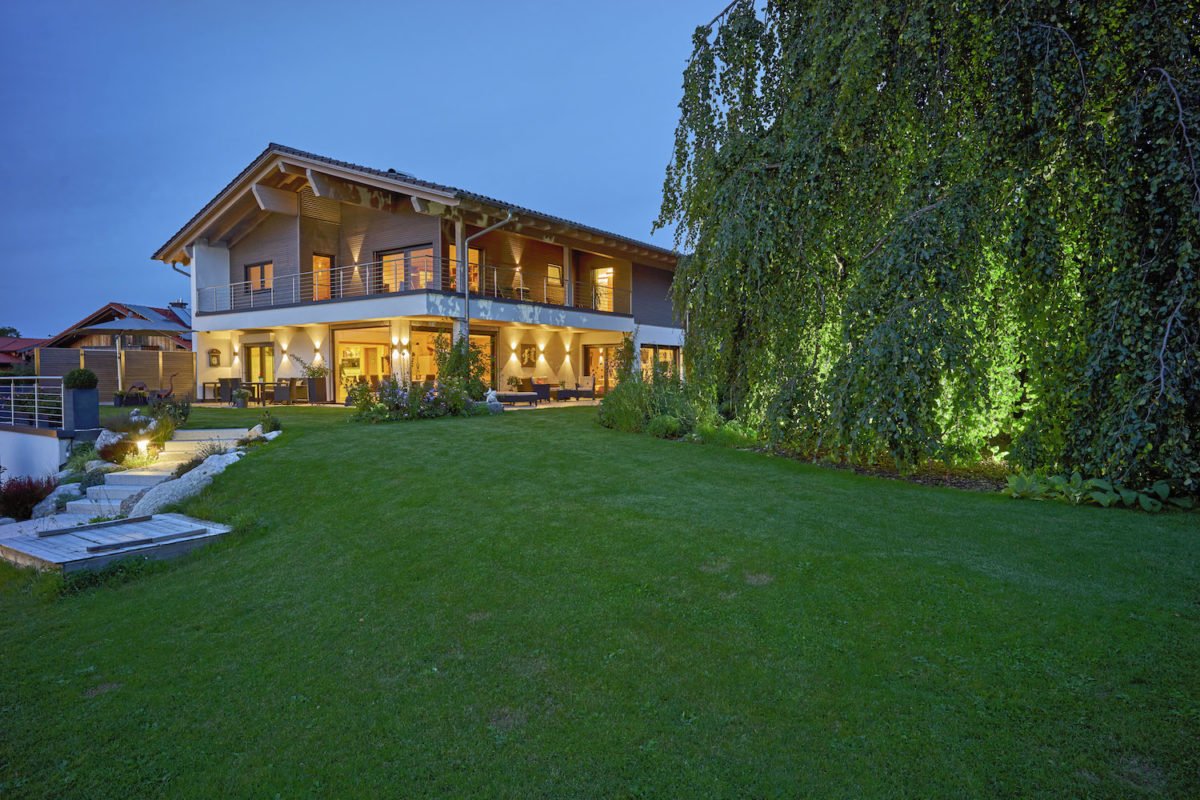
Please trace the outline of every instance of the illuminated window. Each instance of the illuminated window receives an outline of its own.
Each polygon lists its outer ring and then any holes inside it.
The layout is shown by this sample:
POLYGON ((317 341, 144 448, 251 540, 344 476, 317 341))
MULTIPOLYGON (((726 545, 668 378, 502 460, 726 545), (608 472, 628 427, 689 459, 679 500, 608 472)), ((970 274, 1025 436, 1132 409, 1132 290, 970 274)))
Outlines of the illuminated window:
POLYGON ((314 254, 312 258, 312 284, 313 294, 312 298, 314 301, 327 300, 331 298, 331 277, 333 265, 333 256, 314 254))
MULTIPOLYGON (((479 291, 479 273, 483 258, 483 251, 478 248, 468 248, 468 265, 470 273, 470 288, 474 291, 479 291)), ((451 244, 448 251, 447 270, 449 276, 448 283, 451 290, 457 290, 458 259, 456 245, 451 244)))
POLYGON ((594 310, 609 312, 613 311, 613 294, 614 270, 610 267, 593 269, 592 274, 593 278, 594 310))
POLYGON ((561 266, 551 264, 547 266, 547 280, 549 285, 561 287, 563 284, 563 272, 561 266))
POLYGON ((383 293, 423 289, 432 282, 433 263, 433 253, 432 246, 426 245, 387 252, 379 255, 379 277, 375 282, 374 291, 383 293))
POLYGON ((273 262, 268 261, 245 266, 245 278, 247 285, 248 291, 259 291, 271 289, 273 284, 273 262))

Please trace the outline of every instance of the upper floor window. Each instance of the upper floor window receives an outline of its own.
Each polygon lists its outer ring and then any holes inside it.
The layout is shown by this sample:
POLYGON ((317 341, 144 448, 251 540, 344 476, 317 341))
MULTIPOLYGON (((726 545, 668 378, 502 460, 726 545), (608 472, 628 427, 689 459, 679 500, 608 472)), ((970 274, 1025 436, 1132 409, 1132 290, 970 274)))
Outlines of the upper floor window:
MULTIPOLYGON (((479 291, 479 275, 480 267, 483 261, 483 250, 478 248, 468 248, 468 266, 470 274, 469 283, 471 290, 479 291)), ((448 276, 448 285, 451 291, 457 290, 458 257, 456 245, 450 244, 448 248, 448 257, 445 269, 448 276)))
POLYGON ((268 261, 245 266, 245 279, 248 291, 258 291, 271 289, 273 285, 273 262, 268 261))
POLYGON ((563 270, 561 265, 548 264, 547 267, 547 280, 549 285, 559 287, 563 286, 563 270))
POLYGON ((432 282, 433 268, 433 250, 431 244, 379 253, 378 278, 374 282, 373 291, 382 293, 423 289, 432 282))

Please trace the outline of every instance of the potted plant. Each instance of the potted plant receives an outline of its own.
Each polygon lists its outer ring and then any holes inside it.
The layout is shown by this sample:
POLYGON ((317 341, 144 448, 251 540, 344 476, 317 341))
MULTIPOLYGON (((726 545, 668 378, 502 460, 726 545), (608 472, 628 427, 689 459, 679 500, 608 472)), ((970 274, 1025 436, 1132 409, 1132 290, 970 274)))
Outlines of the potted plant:
POLYGON ((250 397, 250 393, 248 389, 240 388, 233 391, 231 396, 233 406, 237 408, 246 408, 250 397))
POLYGON ((299 365, 306 379, 309 403, 324 403, 328 402, 326 379, 330 371, 326 365, 309 363, 300 357, 289 353, 289 357, 299 365))
POLYGON ((63 380, 63 430, 86 430, 100 428, 99 415, 98 378, 90 369, 78 368, 67 373, 63 380))
POLYGON ((522 383, 522 378, 516 375, 510 375, 507 379, 507 384, 512 391, 519 391, 522 383))
POLYGON ((113 400, 113 407, 121 407, 125 405, 126 397, 126 393, 120 390, 114 391, 113 400))

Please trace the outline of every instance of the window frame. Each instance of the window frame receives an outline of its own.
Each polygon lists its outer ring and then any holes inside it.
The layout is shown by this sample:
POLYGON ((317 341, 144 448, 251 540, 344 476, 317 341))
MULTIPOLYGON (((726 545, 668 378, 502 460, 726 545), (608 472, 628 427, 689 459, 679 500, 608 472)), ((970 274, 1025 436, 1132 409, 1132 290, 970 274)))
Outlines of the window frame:
POLYGON ((389 294, 410 291, 425 291, 433 283, 432 278, 420 286, 409 288, 414 259, 413 255, 414 251, 429 250, 428 256, 432 267, 433 260, 434 246, 432 242, 417 244, 375 251, 375 263, 379 265, 379 277, 372 282, 382 287, 387 276, 384 271, 384 261, 390 257, 401 256, 399 268, 402 272, 393 275, 395 282, 400 288, 389 289, 386 293, 381 290, 370 292, 389 294))
POLYGON ((259 293, 273 290, 274 264, 273 258, 263 261, 243 264, 244 279, 248 292, 259 293), (257 281, 251 278, 250 271, 256 268, 260 271, 257 281), (269 267, 270 274, 266 275, 265 267, 269 267))

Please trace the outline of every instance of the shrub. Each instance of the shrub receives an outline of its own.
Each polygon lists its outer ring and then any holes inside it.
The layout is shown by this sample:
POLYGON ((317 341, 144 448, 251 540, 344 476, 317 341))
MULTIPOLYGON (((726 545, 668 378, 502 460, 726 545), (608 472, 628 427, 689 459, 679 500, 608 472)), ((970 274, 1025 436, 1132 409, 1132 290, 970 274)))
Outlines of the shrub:
POLYGON ((98 450, 99 457, 106 461, 114 463, 122 463, 129 455, 137 452, 137 446, 131 439, 126 438, 118 441, 107 444, 98 450))
POLYGON ((1037 473, 1022 473, 1009 476, 1005 492, 1011 497, 1018 499, 1047 500, 1059 500, 1077 505, 1086 504, 1095 504, 1106 508, 1120 505, 1129 508, 1138 508, 1151 513, 1161 511, 1167 504, 1184 509, 1191 509, 1194 504, 1193 498, 1183 495, 1172 496, 1170 485, 1165 481, 1158 481, 1148 488, 1137 490, 1124 486, 1121 482, 1098 478, 1084 479, 1077 470, 1069 476, 1057 475, 1046 477, 1037 473))
POLYGON ((15 477, 0 483, 0 516, 10 517, 17 520, 27 520, 31 518, 34 507, 53 492, 57 484, 53 477, 36 478, 30 477, 15 477))
POLYGON ((205 459, 197 454, 187 461, 180 463, 172 473, 172 478, 178 478, 189 472, 199 466, 205 459))
POLYGON ((601 399, 598 421, 604 426, 629 432, 646 431, 649 423, 658 416, 673 417, 680 424, 676 436, 691 433, 701 419, 715 418, 715 414, 697 393, 675 376, 655 365, 651 380, 645 381, 634 371, 625 371, 623 379, 601 399))
POLYGON ((98 386, 98 379, 94 372, 85 368, 76 368, 67 373, 64 377, 63 382, 64 389, 75 389, 79 390, 94 389, 98 386))
POLYGON ((79 482, 79 487, 82 493, 86 493, 86 489, 105 484, 106 473, 101 470, 93 470, 83 476, 79 482))
POLYGON ((467 399, 482 400, 488 387, 483 378, 488 373, 488 364, 480 347, 469 344, 469 339, 461 338, 451 343, 448 336, 440 335, 435 339, 435 358, 438 370, 439 382, 444 386, 448 381, 457 380, 462 381, 454 391, 462 391, 467 399))
POLYGON ((277 431, 282 429, 282 424, 278 418, 271 414, 270 410, 264 410, 260 422, 263 432, 266 433, 277 431))
POLYGON ((760 444, 761 438, 752 426, 735 420, 724 422, 719 420, 709 421, 698 424, 695 433, 696 438, 704 443, 733 448, 747 448, 754 447, 760 444))
POLYGON ((682 432, 682 424, 679 419, 668 414, 661 414, 652 418, 647 424, 645 429, 647 433, 658 438, 671 439, 679 437, 682 432))
POLYGON ((155 420, 155 426, 153 430, 149 431, 150 441, 154 444, 160 447, 172 438, 177 428, 177 424, 173 418, 169 416, 163 416, 155 420))
POLYGON ((207 442, 199 447, 194 455, 202 460, 215 455, 223 455, 229 452, 229 448, 216 442, 207 442))
POLYGON ((151 409, 151 416, 157 420, 170 420, 177 427, 185 424, 190 414, 191 402, 189 397, 169 397, 156 402, 151 409))

